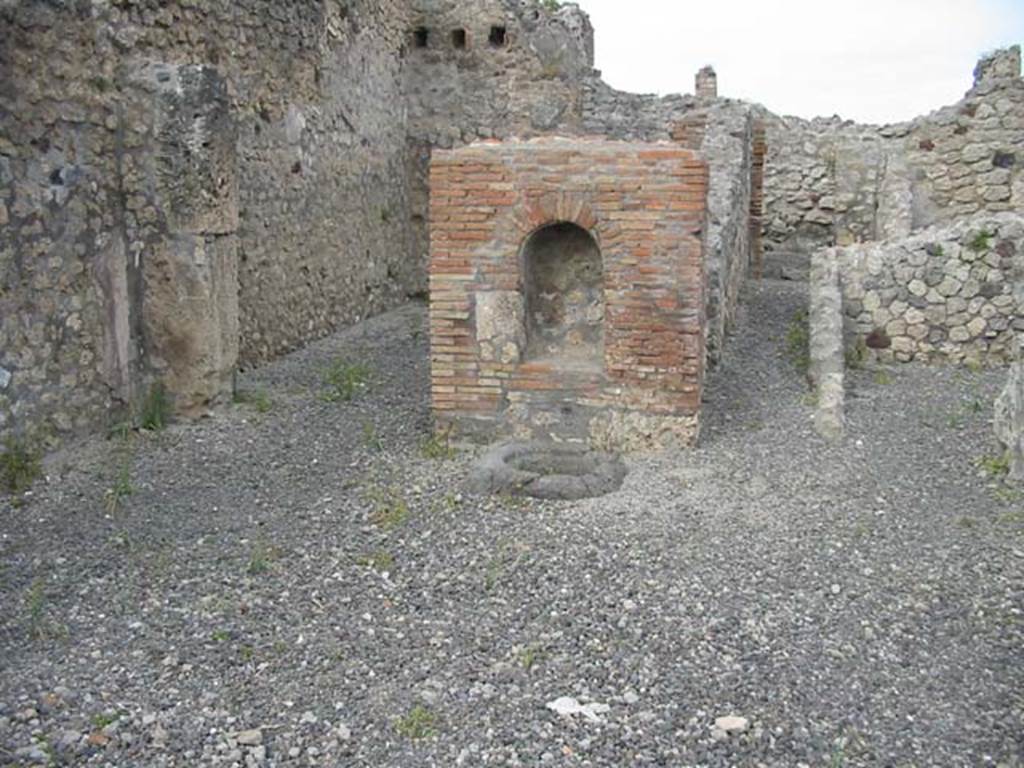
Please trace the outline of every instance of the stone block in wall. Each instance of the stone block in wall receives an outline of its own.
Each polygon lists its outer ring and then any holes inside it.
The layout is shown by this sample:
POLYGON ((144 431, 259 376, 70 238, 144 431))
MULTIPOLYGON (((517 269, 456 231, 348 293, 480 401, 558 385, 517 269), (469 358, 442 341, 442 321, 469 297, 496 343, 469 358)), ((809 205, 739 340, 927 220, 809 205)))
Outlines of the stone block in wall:
POLYGON ((145 62, 136 67, 128 80, 125 119, 125 134, 140 137, 126 143, 123 184, 129 201, 127 239, 132 245, 129 285, 136 286, 131 313, 141 321, 141 377, 158 379, 172 396, 176 413, 193 416, 212 403, 229 398, 238 357, 238 200, 236 174, 237 129, 230 110, 226 83, 215 69, 205 66, 145 62))
POLYGON ((230 396, 238 354, 237 269, 237 237, 233 235, 210 235, 179 233, 153 244, 144 254, 142 274, 143 282, 142 309, 147 365, 173 396, 175 410, 179 415, 196 416, 212 403, 223 401, 230 396))

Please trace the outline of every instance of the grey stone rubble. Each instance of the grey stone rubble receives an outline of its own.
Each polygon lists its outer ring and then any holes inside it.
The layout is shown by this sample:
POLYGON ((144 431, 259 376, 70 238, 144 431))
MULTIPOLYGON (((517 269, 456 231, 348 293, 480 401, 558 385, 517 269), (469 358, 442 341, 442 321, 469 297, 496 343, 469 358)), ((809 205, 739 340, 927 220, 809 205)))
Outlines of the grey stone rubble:
POLYGON ((41 766, 51 759, 75 766, 508 765, 586 764, 747 765, 1013 765, 1021 753, 1020 587, 1024 553, 1020 500, 978 469, 977 459, 995 452, 987 407, 1003 385, 1003 371, 899 365, 883 387, 865 369, 848 372, 847 438, 834 444, 815 438, 804 380, 785 356, 783 337, 796 311, 805 306, 805 286, 769 281, 747 285, 730 353, 710 380, 703 442, 696 450, 632 460, 621 489, 598 499, 569 502, 474 496, 458 489, 476 454, 427 459, 420 448, 429 439, 428 362, 422 307, 410 307, 354 327, 239 378, 242 392, 266 391, 270 409, 244 403, 192 425, 120 440, 91 439, 49 459, 43 479, 22 505, 1 499, 0 596, 0 756, 16 765, 41 766), (325 402, 319 371, 338 358, 364 361, 374 371, 370 387, 352 402, 325 402), (601 724, 555 714, 544 705, 561 697, 609 705, 601 724), (727 715, 747 719, 747 728, 718 739, 714 722, 727 715), (124 471, 134 489, 111 508, 108 494, 124 471))

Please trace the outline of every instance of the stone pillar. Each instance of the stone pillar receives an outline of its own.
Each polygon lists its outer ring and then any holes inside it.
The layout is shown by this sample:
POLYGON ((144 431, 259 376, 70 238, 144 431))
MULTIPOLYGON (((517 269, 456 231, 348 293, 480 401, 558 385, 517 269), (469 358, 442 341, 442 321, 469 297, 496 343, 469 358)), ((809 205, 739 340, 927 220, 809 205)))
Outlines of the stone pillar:
POLYGON ((171 396, 176 414, 193 417, 211 404, 229 398, 238 355, 238 199, 236 173, 236 127, 230 111, 226 84, 215 69, 202 65, 144 63, 132 74, 125 109, 124 185, 127 202, 126 229, 129 245, 129 279, 133 286, 133 325, 137 332, 142 380, 160 382, 171 396))
MULTIPOLYGON (((994 423, 996 437, 1008 453, 1009 459, 1009 481, 1024 485, 1024 332, 1018 330, 1016 357, 1011 367, 1006 387, 996 401, 994 423)), ((1018 313, 1024 312, 1024 254, 1015 250, 1014 255, 1017 281, 1015 285, 1014 296, 1017 303, 1018 313)))
POLYGON ((844 433, 844 384, 845 362, 843 342, 843 314, 838 261, 835 248, 816 250, 811 260, 809 287, 810 374, 817 397, 817 408, 814 418, 816 432, 829 439, 838 439, 844 433))
POLYGON ((701 68, 697 73, 695 77, 695 94, 698 99, 712 99, 717 98, 717 76, 714 69, 709 65, 701 68))
POLYGON ((1011 482, 1024 483, 1024 361, 1018 359, 1011 367, 1006 387, 996 402, 994 419, 996 437, 1009 454, 1009 478, 1011 482))

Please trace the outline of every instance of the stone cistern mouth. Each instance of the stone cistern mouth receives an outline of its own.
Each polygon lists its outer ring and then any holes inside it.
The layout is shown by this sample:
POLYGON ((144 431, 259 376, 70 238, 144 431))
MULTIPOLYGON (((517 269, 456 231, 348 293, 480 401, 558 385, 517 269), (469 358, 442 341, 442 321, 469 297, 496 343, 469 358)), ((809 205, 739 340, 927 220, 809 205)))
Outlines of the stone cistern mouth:
POLYGON ((491 449, 477 462, 470 476, 469 485, 472 491, 480 493, 504 493, 546 499, 579 499, 604 495, 618 489, 628 471, 619 455, 591 449, 582 445, 532 441, 503 443, 491 449))

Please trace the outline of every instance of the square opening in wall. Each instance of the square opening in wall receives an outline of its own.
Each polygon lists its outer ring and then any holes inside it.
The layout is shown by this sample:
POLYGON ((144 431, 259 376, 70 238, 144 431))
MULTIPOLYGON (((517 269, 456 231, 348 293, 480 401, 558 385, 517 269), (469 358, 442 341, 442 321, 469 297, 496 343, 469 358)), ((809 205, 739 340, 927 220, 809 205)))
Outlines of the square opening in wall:
POLYGON ((492 26, 490 30, 489 39, 490 44, 494 47, 503 47, 506 45, 507 37, 506 26, 492 26))
POLYGON ((451 31, 451 36, 452 44, 455 49, 466 49, 467 38, 465 29, 458 28, 451 31))
POLYGON ((429 36, 429 30, 425 27, 417 27, 413 33, 413 42, 415 47, 420 48, 425 48, 428 46, 429 36))

